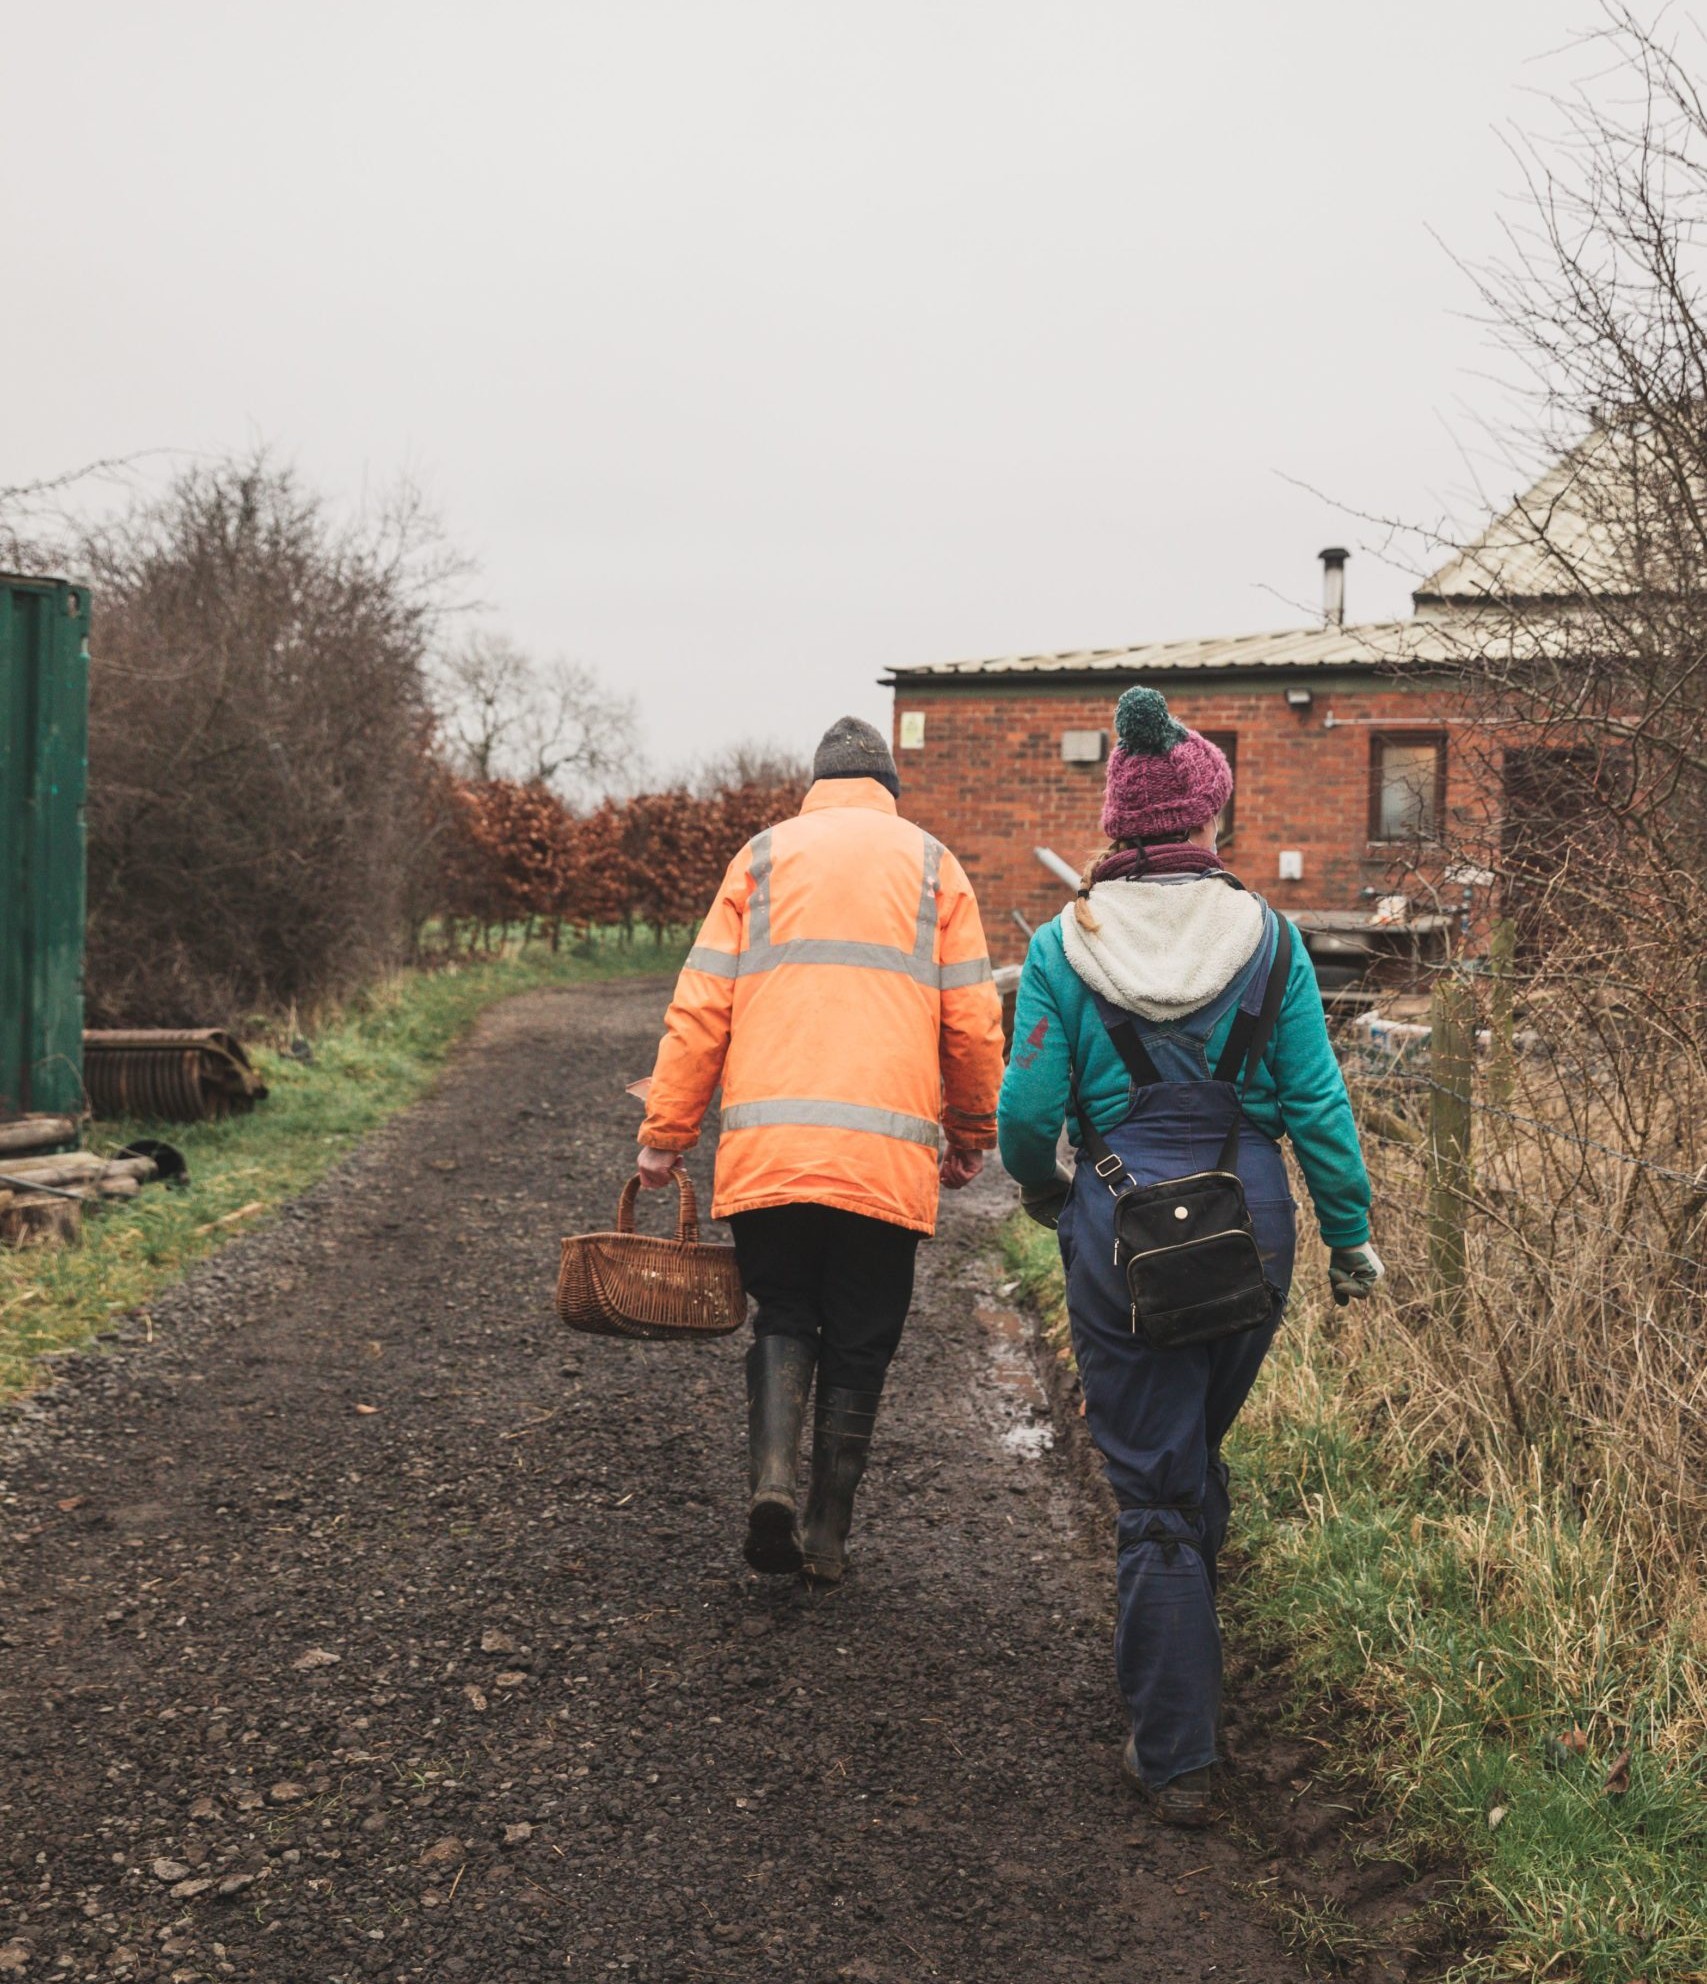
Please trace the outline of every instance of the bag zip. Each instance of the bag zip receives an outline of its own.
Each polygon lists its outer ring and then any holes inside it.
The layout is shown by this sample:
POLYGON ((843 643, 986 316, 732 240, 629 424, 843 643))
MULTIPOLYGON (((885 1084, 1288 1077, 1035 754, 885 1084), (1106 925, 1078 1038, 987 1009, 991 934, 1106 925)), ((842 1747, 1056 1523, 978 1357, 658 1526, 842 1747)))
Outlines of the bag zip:
POLYGON ((1197 1249, 1221 1238, 1237 1235, 1250 1240, 1254 1248, 1256 1243, 1250 1229, 1242 1227, 1224 1229, 1186 1241, 1165 1246, 1149 1248, 1129 1256, 1132 1261, 1153 1260, 1171 1253, 1197 1249))
MULTIPOLYGON (((1252 1234, 1246 1228, 1232 1228, 1194 1241, 1184 1242, 1172 1247, 1148 1249, 1141 1255, 1133 1255, 1133 1259, 1153 1259, 1172 1252, 1183 1251, 1204 1245, 1208 1241, 1237 1234, 1249 1239, 1258 1255, 1259 1272, 1261 1268, 1261 1255, 1252 1234)), ((1141 1334, 1138 1309, 1135 1298, 1130 1305, 1131 1334, 1141 1334)), ((1264 1284, 1268 1285, 1266 1271, 1263 1275, 1264 1284)))
MULTIPOLYGON (((1133 1190, 1150 1190, 1157 1186, 1182 1187, 1204 1180, 1219 1179, 1229 1179, 1242 1188, 1242 1182, 1236 1173, 1218 1170, 1212 1170, 1191 1174, 1186 1174, 1176 1179, 1158 1180, 1151 1186, 1140 1186, 1133 1180, 1133 1190)), ((1116 1194, 1117 1202, 1113 1259, 1113 1264, 1118 1270, 1122 1265, 1120 1254, 1121 1242, 1118 1225, 1118 1201, 1128 1195, 1116 1194)), ((1181 1244, 1197 1244, 1195 1241, 1181 1244)), ((1244 1229, 1227 1229, 1231 1231, 1244 1229)), ((1165 1250, 1148 1250, 1152 1252, 1165 1250)))

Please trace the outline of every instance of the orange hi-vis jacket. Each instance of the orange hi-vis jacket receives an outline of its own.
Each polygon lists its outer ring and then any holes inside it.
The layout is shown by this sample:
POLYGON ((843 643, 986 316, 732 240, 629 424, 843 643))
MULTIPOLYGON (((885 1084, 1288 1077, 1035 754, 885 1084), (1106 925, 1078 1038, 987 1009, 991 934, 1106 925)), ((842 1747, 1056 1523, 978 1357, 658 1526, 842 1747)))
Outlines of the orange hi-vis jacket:
POLYGON ((800 1202, 831 1205, 929 1234, 936 1224, 940 1131, 961 1150, 993 1148, 1003 1060, 1000 1012, 975 899, 959 862, 933 837, 897 816, 894 799, 875 779, 816 781, 798 815, 756 836, 733 860, 678 981, 656 1062, 640 1144, 664 1151, 692 1147, 719 1079, 723 1085, 713 1216, 800 1202))

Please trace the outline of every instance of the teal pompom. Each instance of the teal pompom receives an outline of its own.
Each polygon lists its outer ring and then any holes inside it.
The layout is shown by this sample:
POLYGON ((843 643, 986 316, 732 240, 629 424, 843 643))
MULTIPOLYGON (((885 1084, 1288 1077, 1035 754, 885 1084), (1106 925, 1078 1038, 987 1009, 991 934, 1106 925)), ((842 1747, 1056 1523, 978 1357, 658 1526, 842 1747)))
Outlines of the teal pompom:
POLYGON ((1116 706, 1115 725, 1120 744, 1129 754, 1163 757, 1188 735, 1186 728, 1171 715, 1164 697, 1158 690, 1136 685, 1122 694, 1116 706))

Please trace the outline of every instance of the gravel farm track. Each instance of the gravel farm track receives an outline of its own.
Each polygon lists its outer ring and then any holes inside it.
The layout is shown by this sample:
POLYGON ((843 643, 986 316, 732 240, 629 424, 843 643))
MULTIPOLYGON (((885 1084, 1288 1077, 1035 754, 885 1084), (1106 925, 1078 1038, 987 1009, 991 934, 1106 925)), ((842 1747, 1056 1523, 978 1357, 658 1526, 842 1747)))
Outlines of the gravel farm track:
MULTIPOLYGON (((569 1337, 548 1303, 560 1233, 608 1224, 638 1119, 621 1086, 648 1067, 667 987, 632 980, 521 997, 491 1012, 435 1090, 273 1222, 209 1260, 108 1345, 58 1362, 51 1386, 0 1417, 0 1977, 354 1984, 356 1980, 862 1980, 886 1984, 1192 1979, 1249 1984, 1326 1974, 1327 1962, 1265 1899, 1326 1851, 1325 1891, 1350 1915, 1394 1922, 1425 1898, 1392 1867, 1352 1860, 1330 1800, 1309 1793, 1305 1746, 1258 1729, 1263 1676, 1247 1675, 1229 1727, 1243 1802, 1237 1824, 1205 1837, 1154 1828, 1117 1779, 1109 1533, 1065 1447, 1051 1450, 999 1296, 992 1235, 1012 1190, 993 1178, 946 1202, 881 1421, 846 1585, 825 1595, 749 1574, 738 1555, 744 1480, 741 1338, 683 1348, 569 1337)), ((1392 1954, 1357 1956, 1357 1976, 1401 1976, 1392 1954)))

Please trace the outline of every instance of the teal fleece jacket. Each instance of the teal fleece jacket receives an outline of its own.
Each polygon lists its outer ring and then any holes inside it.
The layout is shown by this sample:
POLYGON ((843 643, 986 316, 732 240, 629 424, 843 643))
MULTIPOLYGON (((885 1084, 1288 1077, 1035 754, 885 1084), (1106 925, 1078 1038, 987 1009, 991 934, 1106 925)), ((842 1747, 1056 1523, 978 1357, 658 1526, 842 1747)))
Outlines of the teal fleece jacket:
MULTIPOLYGON (((1130 1078, 1100 1019, 1092 994, 1068 962, 1058 919, 1038 930, 1032 939, 1018 989, 1013 1049, 999 1098, 998 1131, 1002 1163, 1021 1186, 1044 1186, 1054 1177, 1059 1131, 1069 1116, 1069 1056, 1091 1119, 1105 1133, 1121 1120, 1130 1105, 1130 1078)), ((1290 1138, 1311 1196, 1322 1240, 1329 1248, 1357 1246, 1369 1240, 1370 1185, 1341 1071, 1329 1039, 1319 988, 1302 939, 1295 932, 1291 970, 1273 1037, 1245 1092, 1245 1114, 1270 1136, 1290 1138)), ((1208 1057, 1212 1066, 1234 1020, 1230 1010, 1210 1035, 1208 1057)), ((1078 1124, 1068 1122, 1076 1144, 1078 1124)))

